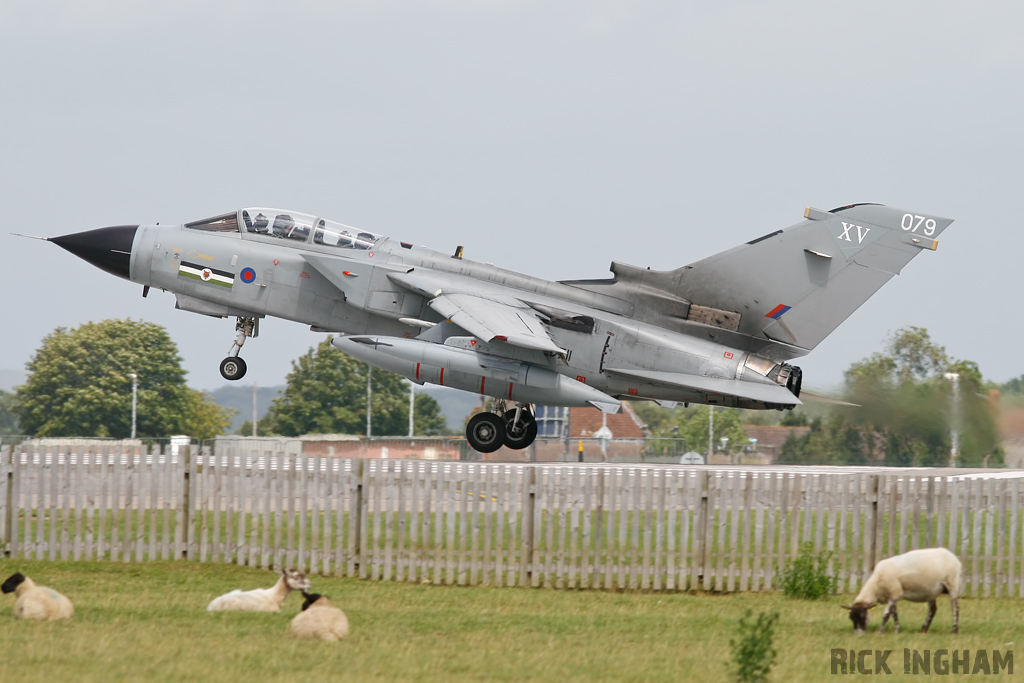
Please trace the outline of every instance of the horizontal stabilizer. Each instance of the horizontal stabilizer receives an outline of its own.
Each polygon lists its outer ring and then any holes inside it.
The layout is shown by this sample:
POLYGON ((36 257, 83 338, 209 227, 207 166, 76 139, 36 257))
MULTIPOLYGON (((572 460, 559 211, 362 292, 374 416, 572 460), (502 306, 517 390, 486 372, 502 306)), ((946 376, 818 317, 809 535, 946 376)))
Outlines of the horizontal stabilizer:
POLYGON ((716 378, 680 373, 627 369, 606 368, 606 372, 636 377, 647 380, 701 391, 734 396, 767 403, 785 405, 795 405, 803 403, 784 386, 716 378))

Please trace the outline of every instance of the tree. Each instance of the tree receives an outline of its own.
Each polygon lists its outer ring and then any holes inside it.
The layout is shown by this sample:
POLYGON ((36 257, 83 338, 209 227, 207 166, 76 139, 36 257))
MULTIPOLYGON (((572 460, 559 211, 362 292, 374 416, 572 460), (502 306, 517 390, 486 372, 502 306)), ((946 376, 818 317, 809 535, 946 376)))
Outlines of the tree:
POLYGON ((780 462, 802 464, 869 464, 880 460, 888 466, 936 466, 948 464, 952 447, 950 433, 954 422, 958 422, 961 441, 959 464, 964 465, 1001 464, 1003 456, 995 413, 988 399, 982 392, 983 380, 976 363, 950 358, 943 347, 934 343, 924 328, 910 327, 896 332, 888 339, 884 350, 852 364, 846 372, 846 398, 857 407, 834 407, 823 421, 813 421, 808 435, 788 439, 780 453, 780 462), (955 418, 953 388, 947 373, 958 374, 959 396, 955 418))
POLYGON ((809 423, 810 430, 802 436, 790 435, 784 443, 777 459, 779 464, 826 465, 859 465, 866 464, 868 459, 866 446, 862 429, 846 423, 842 414, 835 413, 829 421, 819 417, 814 419, 809 423))
POLYGON ((15 411, 23 431, 38 436, 89 436, 127 438, 131 433, 132 372, 138 376, 137 434, 141 437, 159 437, 175 434, 209 437, 224 431, 225 412, 207 398, 187 387, 176 346, 161 326, 140 321, 124 320, 107 320, 97 323, 86 323, 75 329, 58 328, 48 336, 27 365, 29 374, 25 384, 17 389, 15 411))
MULTIPOLYGON (((261 437, 278 435, 275 422, 269 414, 259 419, 257 426, 257 436, 261 437)), ((245 420, 235 432, 235 434, 243 436, 253 436, 252 424, 252 420, 245 420)))
POLYGON ((1024 394, 1024 375, 1012 379, 1001 385, 996 384, 992 387, 999 390, 1005 394, 1024 394))
POLYGON ((185 433, 200 440, 211 439, 218 435, 226 433, 237 410, 222 407, 207 393, 191 389, 185 419, 186 428, 185 433))
POLYGON ((987 398, 982 392, 983 379, 976 363, 950 358, 943 347, 933 343, 926 329, 911 327, 896 332, 890 337, 884 354, 877 353, 852 365, 846 374, 848 400, 860 406, 849 413, 849 419, 863 430, 862 438, 869 444, 881 443, 885 464, 895 466, 948 464, 951 450, 950 430, 955 420, 961 436, 960 465, 1001 464, 1000 438, 994 412, 987 398), (947 373, 958 375, 959 395, 955 418, 953 389, 947 373))
MULTIPOLYGON (((677 406, 671 409, 660 408, 653 404, 638 403, 633 406, 650 431, 653 436, 660 438, 686 438, 688 450, 703 452, 707 451, 709 432, 710 411, 708 406, 677 406)), ((749 445, 742 422, 743 411, 727 408, 715 407, 714 434, 715 452, 736 453, 749 445), (721 437, 728 439, 723 449, 721 437)))
POLYGON ((446 418, 441 412, 440 404, 433 397, 423 393, 416 393, 414 400, 414 435, 433 436, 449 435, 453 433, 448 426, 446 418))
MULTIPOLYGON (((328 338, 293 362, 293 370, 287 377, 287 385, 283 394, 274 400, 268 412, 274 428, 280 435, 291 436, 312 433, 364 434, 366 429, 366 392, 368 365, 335 349, 328 338)), ((408 430, 409 389, 404 379, 393 373, 374 369, 372 373, 372 434, 380 436, 406 435, 408 430)), ((414 431, 418 434, 445 433, 446 425, 435 400, 424 394, 417 394, 414 407, 414 431)))
MULTIPOLYGON (((750 445, 740 418, 740 411, 733 409, 714 407, 714 452, 737 453, 750 445), (722 441, 723 437, 727 439, 723 447, 722 441)), ((690 450, 704 452, 709 437, 710 415, 710 406, 695 406, 688 409, 677 410, 678 436, 686 439, 690 450)))
POLYGON ((20 430, 15 410, 15 397, 13 394, 0 390, 0 434, 19 434, 20 430))

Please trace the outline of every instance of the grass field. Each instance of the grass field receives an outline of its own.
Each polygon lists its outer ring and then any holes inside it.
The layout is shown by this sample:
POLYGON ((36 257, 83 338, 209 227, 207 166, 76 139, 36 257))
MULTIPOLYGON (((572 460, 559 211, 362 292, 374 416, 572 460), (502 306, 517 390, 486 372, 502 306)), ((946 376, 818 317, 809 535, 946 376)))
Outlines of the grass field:
MULTIPOLYGON (((300 609, 301 597, 290 596, 281 614, 205 612, 208 600, 231 589, 269 586, 275 578, 269 571, 202 563, 64 563, 0 560, 0 580, 18 570, 69 595, 77 611, 71 622, 41 623, 16 622, 11 615, 14 596, 0 597, 0 672, 4 681, 255 681, 284 680, 422 681, 483 680, 726 681, 730 641, 744 612, 779 610, 778 662, 770 678, 776 682, 828 680, 831 648, 894 650, 888 661, 892 674, 879 680, 921 679, 903 675, 903 649, 1014 649, 1024 634, 1024 599, 962 600, 960 636, 951 636, 949 602, 942 599, 931 635, 916 634, 925 616, 926 606, 901 603, 902 633, 855 637, 846 615, 838 606, 852 596, 840 596, 813 603, 790 600, 776 594, 673 594, 444 587, 313 577, 314 591, 329 595, 349 616, 353 634, 340 644, 297 642, 287 636, 288 622, 300 609)), ((1024 676, 1024 661, 1017 661, 1018 676, 1024 676)))

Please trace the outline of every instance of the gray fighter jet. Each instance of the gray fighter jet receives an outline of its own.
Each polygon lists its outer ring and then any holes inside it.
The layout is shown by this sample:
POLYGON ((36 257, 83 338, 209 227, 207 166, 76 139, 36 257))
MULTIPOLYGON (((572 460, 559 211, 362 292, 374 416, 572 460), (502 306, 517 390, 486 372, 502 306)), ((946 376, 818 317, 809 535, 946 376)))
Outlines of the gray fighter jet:
POLYGON ((258 321, 268 315, 308 324, 313 331, 341 333, 332 344, 345 353, 421 384, 433 383, 494 397, 494 411, 474 416, 467 428, 468 443, 481 452, 529 446, 537 432, 532 405, 593 406, 607 412, 618 412, 622 400, 694 403, 757 409, 789 409, 800 403, 802 370, 785 362, 808 353, 919 252, 933 249, 950 219, 873 204, 855 204, 828 211, 807 208, 801 222, 674 271, 653 271, 613 261, 611 279, 552 282, 462 258, 462 246, 452 256, 295 211, 253 207, 178 226, 138 225, 107 227, 49 240, 119 278, 175 293, 177 309, 237 320, 235 341, 219 369, 227 380, 241 379, 247 368, 239 353, 247 338, 258 336, 258 321))

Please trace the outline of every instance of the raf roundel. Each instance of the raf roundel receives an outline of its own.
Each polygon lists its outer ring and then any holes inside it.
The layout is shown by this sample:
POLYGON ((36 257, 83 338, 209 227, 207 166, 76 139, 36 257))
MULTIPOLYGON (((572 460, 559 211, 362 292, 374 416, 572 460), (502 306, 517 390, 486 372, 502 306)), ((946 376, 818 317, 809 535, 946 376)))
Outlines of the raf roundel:
POLYGON ((255 280, 256 276, 255 271, 251 268, 247 267, 242 270, 240 274, 242 280, 246 283, 251 283, 255 280))

